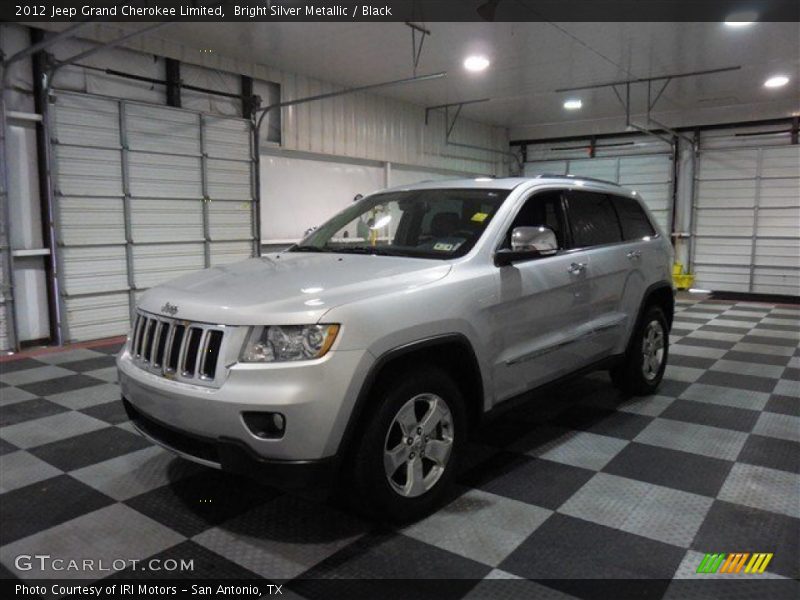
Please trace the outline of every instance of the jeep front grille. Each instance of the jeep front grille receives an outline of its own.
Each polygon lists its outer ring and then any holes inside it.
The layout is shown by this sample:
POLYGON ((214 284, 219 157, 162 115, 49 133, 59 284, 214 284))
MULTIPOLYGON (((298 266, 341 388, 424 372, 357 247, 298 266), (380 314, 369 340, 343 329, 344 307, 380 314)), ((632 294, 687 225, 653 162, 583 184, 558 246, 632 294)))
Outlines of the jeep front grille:
POLYGON ((221 371, 219 357, 222 350, 225 333, 225 326, 195 322, 191 322, 138 312, 132 330, 130 351, 135 365, 147 371, 171 379, 202 385, 218 385, 221 371))

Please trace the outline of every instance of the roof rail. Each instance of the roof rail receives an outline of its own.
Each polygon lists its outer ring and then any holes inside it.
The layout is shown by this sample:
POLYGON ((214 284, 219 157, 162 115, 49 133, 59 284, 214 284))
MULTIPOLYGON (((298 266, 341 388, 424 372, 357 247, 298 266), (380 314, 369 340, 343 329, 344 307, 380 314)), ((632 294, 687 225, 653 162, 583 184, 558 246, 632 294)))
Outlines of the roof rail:
POLYGON ((564 178, 577 179, 612 185, 620 188, 620 184, 610 181, 592 177, 570 174, 558 174, 544 173, 536 176, 536 178, 564 178))

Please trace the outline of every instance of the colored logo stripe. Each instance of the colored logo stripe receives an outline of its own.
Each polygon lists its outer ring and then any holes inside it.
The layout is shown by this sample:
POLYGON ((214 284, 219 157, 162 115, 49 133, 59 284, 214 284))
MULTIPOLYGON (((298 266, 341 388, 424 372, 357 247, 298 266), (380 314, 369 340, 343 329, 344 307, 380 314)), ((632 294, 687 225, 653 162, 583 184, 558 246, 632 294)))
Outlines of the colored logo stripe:
POLYGON ((696 571, 698 573, 712 574, 717 573, 730 573, 737 574, 741 572, 748 573, 759 574, 764 572, 767 566, 773 557, 773 553, 733 553, 729 554, 719 553, 706 553, 696 571))

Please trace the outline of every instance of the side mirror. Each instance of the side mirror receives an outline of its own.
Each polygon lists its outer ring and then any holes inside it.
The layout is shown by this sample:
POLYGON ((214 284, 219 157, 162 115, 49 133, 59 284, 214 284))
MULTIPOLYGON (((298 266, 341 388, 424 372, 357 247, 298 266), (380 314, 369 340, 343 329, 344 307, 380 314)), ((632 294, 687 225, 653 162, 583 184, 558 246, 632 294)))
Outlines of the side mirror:
POLYGON ((494 262, 497 267, 507 266, 515 262, 535 259, 554 254, 558 251, 557 239, 552 229, 546 226, 538 227, 517 227, 512 231, 511 242, 512 247, 500 249, 495 253, 494 262))
POLYGON ((516 251, 536 250, 543 255, 547 255, 554 254, 558 249, 558 244, 556 236, 554 232, 550 227, 544 226, 538 226, 534 227, 517 227, 512 231, 511 242, 511 250, 516 251))

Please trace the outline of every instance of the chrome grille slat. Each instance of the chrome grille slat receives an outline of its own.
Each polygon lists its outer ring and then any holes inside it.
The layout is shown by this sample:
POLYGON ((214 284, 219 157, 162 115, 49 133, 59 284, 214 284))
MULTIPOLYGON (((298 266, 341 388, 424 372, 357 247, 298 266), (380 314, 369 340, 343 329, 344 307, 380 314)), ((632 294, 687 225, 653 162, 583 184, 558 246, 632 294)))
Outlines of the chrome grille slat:
POLYGON ((225 338, 225 326, 194 322, 138 312, 132 330, 131 355, 136 366, 144 370, 162 377, 199 385, 212 386, 218 385, 219 369, 222 362, 220 356, 225 338))
POLYGON ((199 351, 203 336, 203 329, 193 326, 188 329, 186 346, 182 364, 181 372, 183 376, 191 378, 195 377, 197 373, 197 364, 199 356, 199 351))
POLYGON ((137 357, 141 355, 141 350, 143 330, 147 320, 144 316, 140 315, 139 314, 137 327, 134 338, 134 350, 133 354, 137 357))
POLYGON ((171 372, 169 366, 172 353, 172 347, 174 343, 175 335, 177 328, 177 324, 173 322, 170 326, 165 345, 162 364, 162 375, 171 372))
POLYGON ((141 353, 141 357, 145 362, 149 362, 150 356, 151 341, 152 341, 154 330, 157 323, 155 319, 149 318, 146 323, 144 329, 141 353))

